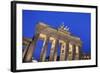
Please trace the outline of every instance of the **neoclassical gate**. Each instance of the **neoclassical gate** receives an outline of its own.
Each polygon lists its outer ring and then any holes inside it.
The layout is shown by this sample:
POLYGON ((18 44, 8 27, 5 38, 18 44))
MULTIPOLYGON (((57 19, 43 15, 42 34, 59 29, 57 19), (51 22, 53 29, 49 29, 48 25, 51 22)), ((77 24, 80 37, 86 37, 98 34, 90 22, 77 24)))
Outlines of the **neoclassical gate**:
POLYGON ((39 39, 43 40, 43 44, 40 56, 40 60, 38 61, 42 62, 45 61, 46 57, 46 52, 48 48, 47 49, 48 45, 48 42, 51 42, 51 48, 50 52, 49 61, 56 61, 57 59, 57 51, 58 47, 56 46, 61 45, 60 52, 60 59, 59 59, 60 61, 71 60, 79 60, 80 58, 81 50, 81 46, 82 42, 81 42, 80 38, 73 36, 72 36, 70 32, 65 30, 64 29, 63 27, 56 29, 53 28, 45 24, 40 22, 39 24, 38 22, 36 29, 37 31, 34 37, 31 39, 24 38, 23 40, 23 44, 26 44, 26 48, 23 52, 23 62, 32 62, 32 57, 35 49, 38 49, 34 47, 36 47, 36 43, 39 39))

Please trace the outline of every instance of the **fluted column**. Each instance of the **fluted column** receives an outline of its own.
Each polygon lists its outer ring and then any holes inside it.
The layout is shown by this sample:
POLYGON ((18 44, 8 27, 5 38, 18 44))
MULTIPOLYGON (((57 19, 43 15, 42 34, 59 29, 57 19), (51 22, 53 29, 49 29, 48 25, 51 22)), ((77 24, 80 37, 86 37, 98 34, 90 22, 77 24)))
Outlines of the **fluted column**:
POLYGON ((57 61, 57 50, 59 43, 59 41, 57 39, 55 45, 54 57, 54 61, 57 61))
POLYGON ((37 40, 38 40, 39 34, 36 34, 35 37, 34 36, 32 40, 27 47, 22 54, 23 58, 23 62, 32 62, 32 55, 33 55, 36 44, 37 40))
POLYGON ((72 60, 73 58, 73 44, 69 43, 69 47, 68 56, 68 60, 72 60))
POLYGON ((79 51, 79 46, 77 45, 75 45, 75 60, 79 60, 79 54, 80 56, 79 51))
POLYGON ((66 42, 60 40, 61 45, 60 56, 60 61, 64 61, 66 58, 66 42))
POLYGON ((73 44, 73 51, 72 56, 72 60, 75 60, 76 54, 76 46, 77 45, 73 44))
POLYGON ((66 51, 65 60, 69 59, 68 58, 68 54, 69 48, 69 41, 66 41, 66 51))
MULTIPOLYGON (((50 39, 52 43, 50 53, 49 61, 54 61, 54 54, 56 43, 56 39, 52 37, 50 37, 50 39)), ((55 60, 56 58, 56 53, 55 55, 55 60)))
POLYGON ((43 38, 44 40, 43 45, 40 56, 40 61, 44 62, 46 57, 46 53, 48 45, 49 38, 48 38, 45 34, 43 38))

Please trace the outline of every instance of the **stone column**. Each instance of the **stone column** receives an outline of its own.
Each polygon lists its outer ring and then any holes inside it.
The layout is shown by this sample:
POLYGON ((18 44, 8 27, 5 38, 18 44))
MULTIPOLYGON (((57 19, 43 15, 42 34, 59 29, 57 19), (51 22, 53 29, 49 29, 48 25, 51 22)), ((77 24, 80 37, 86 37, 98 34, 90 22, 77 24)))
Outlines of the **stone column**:
POLYGON ((75 53, 75 60, 79 60, 79 54, 80 56, 79 50, 80 52, 79 47, 78 45, 75 45, 75 50, 76 48, 75 53))
POLYGON ((41 51, 40 58, 40 62, 44 62, 46 57, 46 53, 48 45, 49 38, 48 40, 48 38, 45 34, 43 46, 41 51))
POLYGON ((29 44, 22 54, 23 58, 23 62, 32 62, 32 55, 33 55, 36 44, 37 40, 38 40, 39 34, 36 34, 35 37, 33 37, 31 42, 29 44))
POLYGON ((60 56, 60 61, 64 61, 66 58, 66 42, 60 40, 61 45, 60 56))
POLYGON ((77 45, 73 44, 73 51, 72 56, 72 60, 75 60, 76 52, 76 46, 77 45))
POLYGON ((68 54, 69 48, 69 41, 66 41, 66 51, 65 60, 69 59, 68 58, 68 54))
POLYGON ((57 61, 57 50, 59 42, 60 41, 56 40, 55 48, 54 55, 54 61, 57 61))
POLYGON ((68 60, 72 60, 73 58, 73 47, 72 43, 69 43, 69 47, 68 56, 68 60))
MULTIPOLYGON (((54 54, 56 42, 56 39, 52 37, 50 37, 50 41, 52 42, 50 53, 49 61, 54 61, 54 54)), ((55 54, 55 58, 56 60, 56 56, 55 54)))

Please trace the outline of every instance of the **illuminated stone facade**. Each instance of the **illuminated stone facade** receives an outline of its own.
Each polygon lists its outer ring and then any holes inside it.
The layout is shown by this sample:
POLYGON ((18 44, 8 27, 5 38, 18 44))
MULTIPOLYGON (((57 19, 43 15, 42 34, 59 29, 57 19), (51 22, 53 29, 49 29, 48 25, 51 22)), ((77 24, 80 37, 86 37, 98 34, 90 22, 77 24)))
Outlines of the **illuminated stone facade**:
POLYGON ((48 42, 51 42, 51 48, 50 52, 49 61, 57 61, 57 48, 58 50, 57 46, 60 45, 61 45, 60 52, 60 59, 59 59, 60 61, 73 60, 78 60, 80 59, 81 47, 81 42, 80 38, 76 37, 71 35, 69 31, 63 30, 65 29, 61 27, 57 29, 55 29, 51 27, 46 24, 40 22, 40 23, 37 24, 36 31, 37 31, 35 35, 32 39, 23 38, 23 45, 26 45, 26 48, 23 52, 23 62, 31 62, 32 60, 32 58, 34 51, 36 48, 35 48, 37 40, 41 39, 41 40, 45 41, 43 43, 42 51, 41 49, 40 60, 38 61, 42 62, 46 61, 46 52, 48 48, 47 49, 48 45, 48 42))

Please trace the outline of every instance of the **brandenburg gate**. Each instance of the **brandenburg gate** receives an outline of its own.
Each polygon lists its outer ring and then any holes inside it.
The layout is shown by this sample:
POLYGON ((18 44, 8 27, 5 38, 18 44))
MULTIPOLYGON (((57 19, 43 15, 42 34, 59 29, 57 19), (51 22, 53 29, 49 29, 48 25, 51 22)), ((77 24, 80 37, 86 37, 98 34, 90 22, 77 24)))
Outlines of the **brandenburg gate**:
POLYGON ((41 22, 37 24, 35 36, 31 39, 23 38, 23 45, 26 45, 25 49, 22 54, 23 58, 23 62, 32 62, 32 57, 35 49, 38 49, 34 47, 36 47, 36 43, 39 39, 43 40, 43 44, 40 55, 40 59, 39 62, 43 62, 46 61, 46 54, 48 47, 48 42, 51 42, 51 47, 50 52, 49 61, 57 61, 57 53, 58 45, 61 45, 60 50, 60 59, 59 59, 60 61, 75 60, 80 60, 81 46, 82 42, 81 42, 80 38, 73 36, 72 36, 70 32, 65 30, 65 29, 62 25, 60 28, 56 29, 53 28, 48 25, 41 22))

